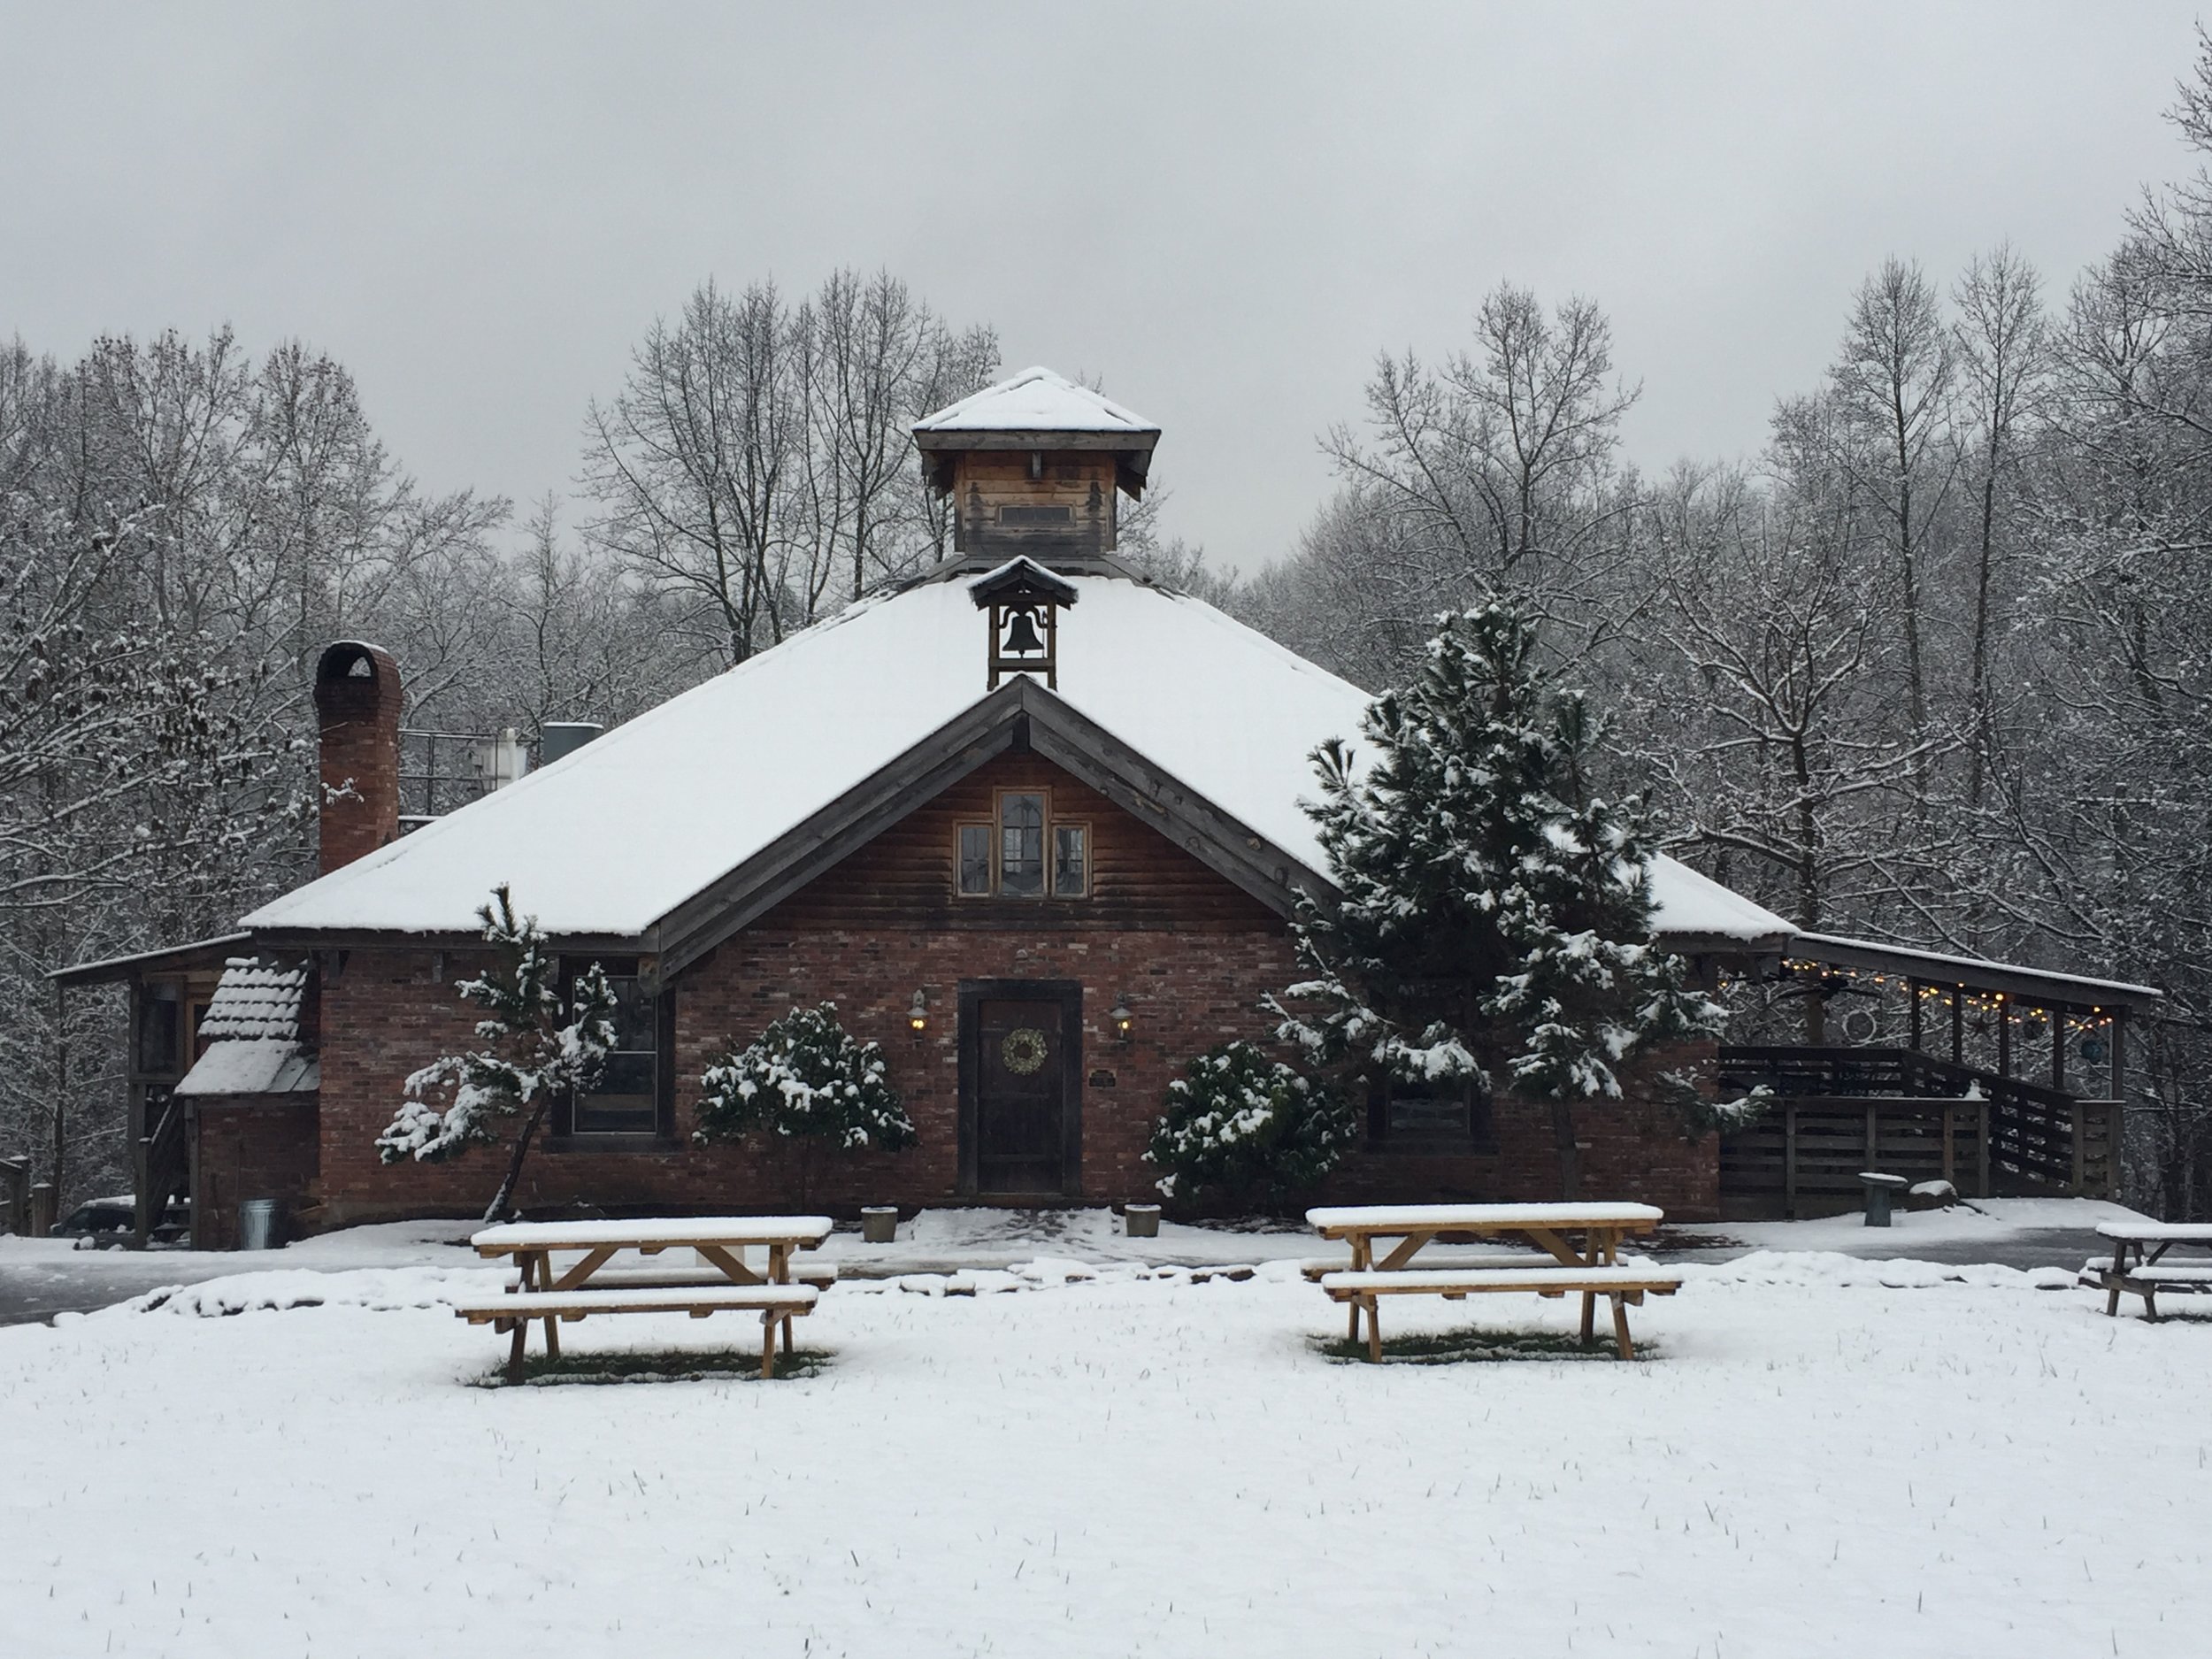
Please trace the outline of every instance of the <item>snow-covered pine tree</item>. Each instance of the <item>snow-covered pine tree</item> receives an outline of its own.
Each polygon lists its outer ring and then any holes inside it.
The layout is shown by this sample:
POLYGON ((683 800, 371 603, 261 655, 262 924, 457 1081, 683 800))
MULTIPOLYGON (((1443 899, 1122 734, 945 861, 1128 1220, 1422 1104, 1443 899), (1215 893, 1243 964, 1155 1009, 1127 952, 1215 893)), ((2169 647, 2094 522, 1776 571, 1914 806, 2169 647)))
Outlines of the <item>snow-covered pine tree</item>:
POLYGON ((814 1008, 797 1008, 772 1023, 758 1039, 740 1048, 733 1041, 726 1056, 704 1070, 694 1142, 741 1141, 756 1136, 787 1164, 803 1205, 810 1202, 820 1160, 825 1154, 870 1149, 897 1151, 914 1144, 916 1131, 890 1081, 880 1045, 857 1040, 841 1024, 833 1002, 814 1008))
MULTIPOLYGON (((1575 1103, 1620 1098, 1619 1067, 1671 1043, 1717 1035, 1724 1010, 1686 982, 1684 964, 1651 944, 1653 903, 1641 801, 1609 802, 1593 794, 1587 772, 1601 731, 1580 692, 1553 687, 1538 664, 1536 630, 1511 607, 1495 603, 1442 618, 1415 682, 1379 696, 1363 724, 1372 757, 1356 771, 1351 749, 1333 740, 1316 752, 1321 798, 1310 807, 1341 898, 1308 905, 1295 925, 1295 945, 1310 976, 1274 1004, 1280 1032, 1319 1063, 1422 1084, 1458 1079, 1550 1102, 1564 1195, 1576 1194, 1575 1103)), ((1661 1083, 1691 1133, 1732 1122, 1742 1109, 1713 1106, 1687 1075, 1666 1074, 1661 1083)))
POLYGON ((504 884, 478 912, 484 937, 503 959, 495 971, 457 984, 461 997, 486 1012, 475 1033, 488 1046, 473 1053, 442 1056, 408 1079, 405 1102, 375 1142, 382 1162, 443 1161, 476 1145, 499 1142, 503 1120, 522 1116, 505 1173, 484 1215, 488 1223, 505 1217, 532 1141, 549 1104, 564 1092, 588 1093, 596 1085, 615 1041, 613 992, 597 962, 575 976, 565 1003, 558 982, 558 959, 549 952, 534 917, 518 918, 504 884), (450 1102, 441 1110, 434 1097, 448 1089, 450 1102))

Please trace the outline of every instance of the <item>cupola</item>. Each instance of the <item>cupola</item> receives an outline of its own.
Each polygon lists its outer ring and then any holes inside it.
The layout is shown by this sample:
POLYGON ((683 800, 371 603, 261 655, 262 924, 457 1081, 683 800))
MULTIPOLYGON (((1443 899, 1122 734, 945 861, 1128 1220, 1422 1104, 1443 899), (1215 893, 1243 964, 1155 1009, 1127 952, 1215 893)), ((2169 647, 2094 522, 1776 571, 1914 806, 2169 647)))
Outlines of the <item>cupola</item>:
POLYGON ((912 430, 930 488, 954 500, 955 555, 981 569, 1023 556, 1055 571, 1077 574, 1105 559, 1117 547, 1118 497, 1141 498, 1160 429, 1139 415, 1046 368, 1034 366, 918 421, 912 430))

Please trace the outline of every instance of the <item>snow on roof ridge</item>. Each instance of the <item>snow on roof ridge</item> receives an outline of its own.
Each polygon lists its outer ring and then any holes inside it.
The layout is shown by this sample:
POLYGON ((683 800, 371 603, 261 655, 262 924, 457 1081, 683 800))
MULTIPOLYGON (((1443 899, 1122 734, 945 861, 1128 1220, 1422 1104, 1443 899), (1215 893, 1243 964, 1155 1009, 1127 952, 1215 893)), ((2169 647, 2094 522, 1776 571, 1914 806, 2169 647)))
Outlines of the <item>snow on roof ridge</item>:
MULTIPOLYGON (((1102 430, 1125 429, 1135 433, 1158 434, 1158 424, 1044 365, 1037 364, 1000 381, 975 392, 913 423, 912 432, 957 430, 966 424, 961 418, 1027 386, 1042 385, 1066 395, 1111 418, 1110 424, 1096 427, 1102 430)), ((1038 430, 1092 429, 1090 421, 1037 426, 1038 430)), ((1021 430, 1025 423, 976 423, 978 429, 1021 430)))

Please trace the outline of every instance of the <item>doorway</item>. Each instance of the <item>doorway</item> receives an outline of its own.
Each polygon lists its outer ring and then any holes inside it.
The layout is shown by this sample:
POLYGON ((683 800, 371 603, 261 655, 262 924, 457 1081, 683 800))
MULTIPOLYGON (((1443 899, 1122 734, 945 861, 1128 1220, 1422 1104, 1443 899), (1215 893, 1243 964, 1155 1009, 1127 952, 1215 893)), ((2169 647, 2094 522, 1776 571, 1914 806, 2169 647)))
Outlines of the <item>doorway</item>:
POLYGON ((959 988, 960 1183, 963 1192, 984 1198, 1072 1197, 1080 1191, 1081 986, 1072 981, 985 980, 964 982, 959 988))

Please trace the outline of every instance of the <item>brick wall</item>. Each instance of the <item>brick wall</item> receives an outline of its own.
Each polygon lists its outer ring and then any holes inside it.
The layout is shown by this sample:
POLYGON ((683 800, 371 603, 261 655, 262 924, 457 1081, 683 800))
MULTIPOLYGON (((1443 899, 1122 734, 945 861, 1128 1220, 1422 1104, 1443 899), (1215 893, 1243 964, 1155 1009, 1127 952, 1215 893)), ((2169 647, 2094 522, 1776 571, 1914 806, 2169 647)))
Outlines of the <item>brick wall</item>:
POLYGON ((316 1100, 313 1095, 204 1099, 195 1108, 193 1228, 196 1249, 229 1249, 236 1248, 239 1203, 250 1198, 275 1198, 285 1205, 288 1227, 296 1225, 316 1187, 319 1171, 316 1100))
MULTIPOLYGON (((1031 756, 1009 756, 987 766, 688 969, 676 980, 676 1127, 688 1134, 702 1069, 732 1041, 747 1041, 794 1005, 832 1000, 849 1030, 881 1044, 921 1139, 910 1152, 838 1161, 810 1200, 833 1213, 879 1202, 913 1207, 957 1202, 957 991, 963 979, 1074 980, 1082 986, 1081 1193, 1087 1202, 1152 1199, 1157 1172, 1140 1157, 1168 1085, 1190 1057, 1226 1039, 1264 1036, 1259 998, 1295 977, 1287 929, 1277 918, 1161 835, 1031 756), (1097 871, 1093 900, 1052 902, 952 899, 956 824, 987 813, 995 787, 1051 787, 1054 812, 1090 823, 1097 871), (1106 1014, 1124 996, 1133 1016, 1131 1041, 1116 1042, 1106 1014), (917 1042, 907 1017, 917 988, 926 997, 930 1026, 917 1042)), ((480 1211, 498 1182, 503 1153, 484 1147, 445 1164, 382 1166, 373 1148, 413 1069, 470 1041, 472 1018, 451 983, 483 964, 449 955, 356 949, 323 987, 321 1221, 480 1211)), ((614 1153, 539 1148, 528 1163, 518 1202, 533 1210, 573 1204, 695 1212, 789 1208, 798 1202, 780 1165, 744 1150, 679 1141, 662 1150, 614 1153)), ((1557 1193, 1549 1118, 1541 1109, 1506 1102, 1496 1112, 1494 1153, 1446 1158, 1361 1154, 1332 1180, 1331 1194, 1359 1199, 1546 1198, 1557 1193)), ((1717 1212, 1717 1157, 1714 1141, 1687 1142, 1658 1113, 1634 1108, 1583 1112, 1585 1195, 1650 1199, 1688 1218, 1717 1212)))

